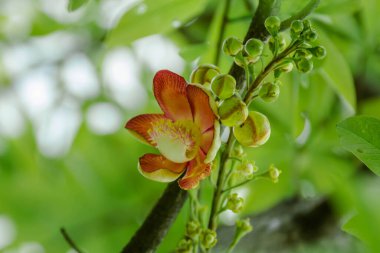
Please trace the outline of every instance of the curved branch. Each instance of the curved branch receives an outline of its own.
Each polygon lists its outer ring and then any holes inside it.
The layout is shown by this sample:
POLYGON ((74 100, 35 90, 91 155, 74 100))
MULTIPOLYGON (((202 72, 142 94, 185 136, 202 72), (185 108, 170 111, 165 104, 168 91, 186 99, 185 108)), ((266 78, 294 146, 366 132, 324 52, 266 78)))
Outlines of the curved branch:
POLYGON ((144 222, 125 247, 123 248, 122 253, 150 253, 155 251, 157 247, 165 236, 168 230, 177 216, 183 205, 187 197, 187 192, 179 188, 177 181, 169 184, 164 192, 144 222))

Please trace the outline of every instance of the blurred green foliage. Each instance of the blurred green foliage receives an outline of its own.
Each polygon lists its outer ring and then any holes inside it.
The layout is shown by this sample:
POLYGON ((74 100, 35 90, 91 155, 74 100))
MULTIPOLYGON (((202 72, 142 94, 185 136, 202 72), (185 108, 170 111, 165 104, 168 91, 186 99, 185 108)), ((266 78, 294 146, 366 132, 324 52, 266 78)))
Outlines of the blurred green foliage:
MULTIPOLYGON (((151 81, 155 70, 148 61, 157 61, 160 68, 166 68, 154 54, 143 57, 138 52, 138 45, 147 36, 159 34, 175 44, 177 53, 184 58, 182 74, 187 78, 195 62, 212 63, 220 50, 217 46, 225 6, 223 1, 207 0, 156 0, 115 2, 110 0, 96 1, 44 1, 2 0, 0 5, 0 94, 3 101, 9 97, 20 111, 24 131, 15 137, 2 130, 7 122, 1 122, 11 116, 12 110, 0 112, 0 215, 10 218, 17 232, 9 244, 0 249, 3 252, 20 252, 27 242, 39 242, 47 252, 66 252, 70 249, 59 233, 59 228, 64 226, 81 247, 89 252, 118 252, 141 223, 166 185, 145 180, 138 172, 135 166, 140 155, 154 150, 139 143, 123 130, 123 122, 114 130, 105 134, 93 131, 87 116, 90 108, 100 102, 107 102, 120 112, 124 121, 139 113, 159 110, 152 96, 151 81), (54 72, 58 87, 58 96, 45 117, 54 117, 54 108, 60 106, 66 98, 79 107, 81 120, 67 151, 54 156, 45 154, 39 140, 44 133, 23 104, 23 97, 18 95, 19 79, 40 67, 50 67, 59 72, 67 58, 76 54, 86 55, 95 70, 95 76, 100 84, 100 91, 96 96, 83 98, 71 92, 62 82, 62 75, 54 72), (115 48, 128 48, 135 60, 130 69, 139 66, 142 70, 135 73, 142 84, 143 90, 133 92, 146 92, 148 100, 140 106, 128 107, 106 86, 103 75, 107 57, 115 48), (64 50, 66 40, 52 46, 55 50, 49 52, 50 58, 38 60, 27 54, 31 63, 23 69, 21 62, 11 63, 6 54, 16 48, 24 50, 39 41, 64 34, 76 39, 70 52, 54 59, 54 53, 64 50), (24 20, 15 18, 15 14, 24 15, 24 20), (113 7, 112 22, 107 21, 113 7), (115 23, 115 19, 120 16, 120 21, 115 23)), ((283 78, 280 98, 273 105, 257 101, 251 107, 265 113, 271 121, 273 136, 263 148, 246 150, 262 171, 272 163, 282 170, 280 182, 274 185, 264 180, 253 183, 245 189, 248 193, 244 214, 256 213, 267 209, 286 198, 297 195, 307 198, 323 195, 328 196, 342 222, 349 220, 342 229, 360 238, 370 252, 380 252, 379 230, 380 224, 379 186, 380 180, 356 158, 341 147, 335 125, 355 113, 368 115, 380 119, 380 64, 380 27, 377 20, 380 9, 380 2, 375 0, 322 0, 320 6, 310 18, 320 34, 319 43, 325 46, 328 52, 326 59, 316 63, 315 70, 309 75, 294 73, 283 78)), ((233 36, 243 38, 259 1, 253 0, 232 0, 223 37, 233 36)), ((188 211, 185 207, 158 252, 170 252, 182 235, 188 211)), ((287 18, 305 6, 305 0, 283 1, 280 11, 281 20, 287 18)), ((225 73, 232 63, 230 58, 221 56, 219 65, 225 73)), ((379 160, 375 157, 372 164, 358 154, 360 159, 377 173, 379 160)), ((376 127, 372 136, 378 144, 380 133, 376 127)), ((210 195, 211 189, 207 188, 204 193, 206 197, 210 195)), ((306 249, 301 252, 319 252, 306 249)))

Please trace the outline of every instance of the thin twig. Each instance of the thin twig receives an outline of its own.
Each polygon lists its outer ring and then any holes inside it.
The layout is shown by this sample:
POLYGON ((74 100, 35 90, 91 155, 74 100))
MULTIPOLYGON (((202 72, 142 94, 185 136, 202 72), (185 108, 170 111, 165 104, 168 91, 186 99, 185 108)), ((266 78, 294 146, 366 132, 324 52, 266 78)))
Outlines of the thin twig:
POLYGON ((68 234, 65 229, 66 228, 61 228, 60 231, 66 241, 70 246, 73 249, 78 253, 84 253, 83 251, 79 249, 79 248, 76 244, 68 234))

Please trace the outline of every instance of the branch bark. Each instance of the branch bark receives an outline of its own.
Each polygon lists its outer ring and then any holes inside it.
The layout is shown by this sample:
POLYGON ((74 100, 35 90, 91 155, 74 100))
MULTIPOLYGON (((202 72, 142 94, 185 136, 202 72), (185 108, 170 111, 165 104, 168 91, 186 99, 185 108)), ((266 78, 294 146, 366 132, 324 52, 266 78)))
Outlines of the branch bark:
POLYGON ((151 253, 155 251, 157 247, 165 236, 182 207, 187 198, 187 192, 179 188, 177 181, 169 184, 164 192, 142 225, 123 249, 121 253, 151 253))

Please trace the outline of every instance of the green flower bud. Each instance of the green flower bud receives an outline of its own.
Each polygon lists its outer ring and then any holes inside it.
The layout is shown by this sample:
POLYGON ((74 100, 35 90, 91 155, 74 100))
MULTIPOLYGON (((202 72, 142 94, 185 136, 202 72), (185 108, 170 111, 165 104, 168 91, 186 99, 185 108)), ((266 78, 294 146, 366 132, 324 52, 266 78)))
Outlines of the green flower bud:
POLYGON ((276 42, 277 40, 277 51, 279 52, 283 51, 286 47, 286 42, 285 37, 281 34, 279 34, 275 37, 271 37, 268 42, 269 48, 273 54, 275 52, 276 42))
POLYGON ((193 243, 191 239, 182 239, 178 244, 176 249, 176 253, 189 253, 193 252, 193 243))
POLYGON ((186 225, 186 235, 191 238, 195 238, 200 233, 201 227, 199 222, 198 221, 190 220, 186 225))
POLYGON ((210 248, 214 247, 217 242, 217 235, 215 231, 208 229, 206 229, 202 231, 200 239, 200 243, 202 247, 206 249, 210 249, 210 248))
POLYGON ((270 124, 268 118, 263 114, 259 112, 255 111, 251 111, 246 121, 242 124, 233 128, 233 132, 238 142, 244 146, 255 147, 262 145, 269 139, 271 131, 270 124))
POLYGON ((248 59, 250 63, 254 63, 258 61, 264 49, 264 43, 260 40, 252 38, 247 41, 244 46, 244 50, 248 57, 248 59))
POLYGON ((313 48, 311 48, 307 49, 311 52, 311 54, 314 56, 318 59, 323 59, 326 55, 326 49, 322 46, 317 46, 313 48))
POLYGON ((253 174, 258 171, 258 167, 253 163, 249 162, 244 162, 246 163, 242 163, 237 169, 237 172, 246 179, 251 179, 253 178, 253 174))
POLYGON ((305 40, 308 42, 313 42, 317 40, 318 36, 317 32, 315 30, 311 29, 310 31, 305 34, 305 40))
POLYGON ((221 74, 214 77, 211 82, 211 86, 212 90, 219 98, 223 100, 228 98, 232 96, 235 92, 236 84, 236 80, 231 75, 225 74, 221 74))
POLYGON ((303 20, 304 31, 305 30, 311 29, 311 21, 306 19, 307 20, 303 20))
POLYGON ((252 225, 250 224, 250 220, 251 219, 247 218, 243 220, 237 220, 236 223, 236 228, 239 233, 247 234, 248 233, 252 231, 253 229, 252 225))
POLYGON ((243 52, 239 52, 234 58, 234 62, 239 66, 243 68, 248 65, 249 61, 248 60, 243 54, 243 52))
POLYGON ((276 101, 280 93, 280 88, 278 84, 277 83, 267 82, 262 85, 259 91, 259 95, 261 99, 265 101, 270 103, 276 101))
POLYGON ((292 71, 293 69, 293 64, 292 62, 288 62, 283 64, 279 67, 279 70, 284 73, 288 73, 292 71))
POLYGON ((273 36, 277 35, 278 32, 280 28, 281 22, 279 18, 280 17, 274 16, 270 16, 265 20, 264 24, 268 32, 273 36))
POLYGON ((234 150, 233 148, 232 156, 239 158, 243 157, 245 154, 244 150, 242 146, 238 144, 239 145, 235 145, 234 150))
POLYGON ((230 56, 234 56, 241 52, 243 48, 243 44, 242 43, 238 38, 234 37, 228 37, 224 42, 222 47, 225 54, 230 56))
POLYGON ((241 124, 245 121, 248 115, 248 109, 246 105, 237 94, 236 96, 236 94, 231 97, 223 101, 223 102, 218 109, 218 113, 221 121, 225 126, 233 126, 241 124))
POLYGON ((220 72, 219 68, 213 65, 209 64, 202 64, 204 65, 200 65, 195 69, 193 71, 190 77, 191 83, 196 83, 206 85, 206 86, 210 84, 212 79, 217 75, 221 73, 220 72))
POLYGON ((294 20, 293 22, 292 20, 291 27, 291 31, 296 34, 300 34, 303 30, 304 29, 304 25, 302 21, 300 20, 294 20))
POLYGON ((312 57, 313 56, 311 52, 310 53, 308 49, 301 48, 301 49, 296 50, 295 55, 294 53, 294 58, 297 60, 303 58, 308 59, 306 60, 310 60, 312 57))
POLYGON ((240 212, 243 208, 244 204, 244 199, 240 197, 239 197, 237 193, 234 193, 228 196, 226 205, 227 209, 231 210, 232 212, 236 213, 240 212))
POLYGON ((311 71, 313 68, 313 63, 312 61, 307 59, 308 58, 300 58, 300 59, 296 61, 296 65, 298 70, 303 73, 307 73, 311 71))
POLYGON ((271 164, 268 173, 269 171, 269 176, 273 183, 277 183, 279 179, 279 177, 282 172, 282 171, 278 169, 272 164, 271 164))

